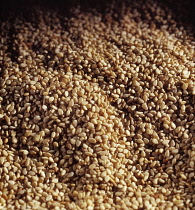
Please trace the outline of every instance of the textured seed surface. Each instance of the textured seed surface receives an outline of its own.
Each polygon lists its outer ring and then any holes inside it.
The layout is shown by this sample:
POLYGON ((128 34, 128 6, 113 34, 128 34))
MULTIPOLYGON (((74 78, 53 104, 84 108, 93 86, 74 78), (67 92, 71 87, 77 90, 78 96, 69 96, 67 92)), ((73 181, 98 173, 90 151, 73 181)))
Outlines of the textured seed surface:
POLYGON ((0 209, 30 209, 79 210, 162 209, 195 209, 195 100, 195 66, 194 59, 195 41, 191 29, 177 23, 169 8, 163 7, 155 1, 148 1, 138 4, 128 1, 119 5, 109 5, 106 13, 74 9, 69 18, 65 18, 63 13, 39 9, 33 10, 31 19, 27 19, 21 15, 11 21, 6 20, 2 23, 0 51, 0 130, 0 209))

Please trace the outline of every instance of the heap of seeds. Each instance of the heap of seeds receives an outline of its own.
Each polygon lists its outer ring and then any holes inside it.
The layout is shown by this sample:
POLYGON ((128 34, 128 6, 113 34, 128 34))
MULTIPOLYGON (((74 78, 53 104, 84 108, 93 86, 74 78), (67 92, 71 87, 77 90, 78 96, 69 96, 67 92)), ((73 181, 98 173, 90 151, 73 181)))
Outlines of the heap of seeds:
POLYGON ((0 97, 0 209, 40 209, 69 210, 84 209, 88 210, 153 209, 195 209, 195 203, 195 57, 194 53, 195 45, 195 40, 190 30, 178 25, 174 20, 169 10, 163 9, 153 2, 142 5, 142 10, 125 6, 120 8, 120 14, 111 8, 105 15, 95 12, 83 12, 78 9, 74 11, 72 17, 68 19, 57 13, 47 11, 37 10, 30 21, 19 17, 15 19, 13 23, 6 21, 2 23, 0 59, 1 66, 0 97))

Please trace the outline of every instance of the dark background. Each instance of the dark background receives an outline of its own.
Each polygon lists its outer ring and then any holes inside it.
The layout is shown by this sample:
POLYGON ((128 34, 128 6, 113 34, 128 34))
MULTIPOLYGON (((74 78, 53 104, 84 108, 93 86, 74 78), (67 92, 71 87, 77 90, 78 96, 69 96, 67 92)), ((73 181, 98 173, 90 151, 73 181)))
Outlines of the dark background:
MULTIPOLYGON (((59 10, 59 12, 63 11, 64 15, 68 16, 69 14, 70 8, 80 5, 83 10, 91 9, 96 8, 100 12, 105 12, 109 5, 113 3, 120 5, 122 1, 125 1, 130 7, 133 1, 140 2, 140 4, 144 4, 144 1, 148 1, 146 0, 109 0, 63 0, 65 1, 59 0, 0 0, 0 21, 1 21, 10 17, 10 15, 16 16, 21 14, 25 16, 30 16, 32 7, 41 7, 43 8, 59 10)), ((172 10, 176 20, 185 24, 189 24, 195 29, 195 0, 155 0, 163 6, 165 6, 172 10)))

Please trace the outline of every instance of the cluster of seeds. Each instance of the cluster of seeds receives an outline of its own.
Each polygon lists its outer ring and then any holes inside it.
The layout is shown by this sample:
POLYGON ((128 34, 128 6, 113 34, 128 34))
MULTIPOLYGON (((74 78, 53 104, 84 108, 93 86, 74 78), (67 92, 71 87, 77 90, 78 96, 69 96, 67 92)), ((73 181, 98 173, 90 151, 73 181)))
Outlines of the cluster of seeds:
POLYGON ((15 19, 13 23, 6 21, 2 23, 0 58, 1 69, 0 92, 0 209, 52 209, 56 210, 63 209, 109 210, 130 209, 174 209, 195 209, 195 203, 195 53, 195 40, 190 30, 178 25, 174 20, 169 10, 160 8, 155 2, 148 1, 140 8, 139 4, 128 8, 125 4, 120 8, 120 13, 116 13, 116 8, 112 8, 104 15, 97 12, 83 12, 78 9, 73 11, 72 16, 68 19, 57 13, 49 11, 36 10, 31 20, 26 20, 19 17, 15 19))

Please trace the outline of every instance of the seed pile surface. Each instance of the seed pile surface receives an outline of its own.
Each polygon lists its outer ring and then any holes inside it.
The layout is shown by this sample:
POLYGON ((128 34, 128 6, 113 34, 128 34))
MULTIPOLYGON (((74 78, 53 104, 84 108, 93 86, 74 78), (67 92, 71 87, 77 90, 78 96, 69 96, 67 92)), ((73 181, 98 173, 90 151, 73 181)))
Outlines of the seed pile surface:
POLYGON ((194 38, 190 30, 177 25, 171 15, 170 11, 164 10, 152 2, 144 5, 141 11, 135 7, 131 8, 125 6, 120 9, 120 18, 111 8, 105 16, 96 12, 83 12, 75 9, 71 18, 67 19, 54 12, 37 10, 30 22, 19 17, 12 23, 8 21, 2 22, 0 61, 2 68, 1 72, 0 105, 0 209, 75 209, 97 210, 134 209, 195 209, 195 63, 194 55, 195 43, 194 38))

